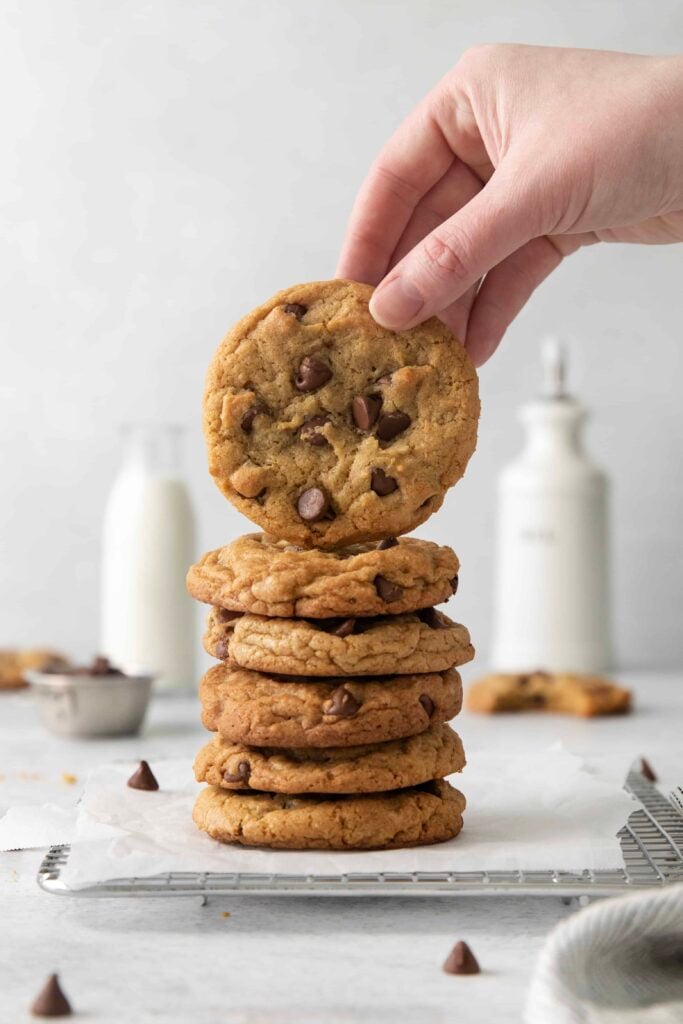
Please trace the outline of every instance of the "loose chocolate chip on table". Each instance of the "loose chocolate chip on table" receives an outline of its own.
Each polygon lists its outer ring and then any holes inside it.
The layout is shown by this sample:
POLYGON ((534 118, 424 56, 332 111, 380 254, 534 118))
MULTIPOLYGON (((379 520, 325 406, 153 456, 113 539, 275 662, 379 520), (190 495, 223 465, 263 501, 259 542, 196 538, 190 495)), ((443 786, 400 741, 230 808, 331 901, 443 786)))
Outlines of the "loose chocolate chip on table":
POLYGON ((419 702, 424 709, 427 715, 431 718, 432 715, 435 709, 435 705, 433 701, 427 694, 424 694, 419 697, 419 702))
POLYGON ((459 941, 455 945, 443 965, 444 972, 456 975, 475 975, 481 973, 480 967, 476 959, 469 946, 463 941, 459 941))
POLYGON ((319 428, 322 428, 326 423, 330 422, 330 416, 326 414, 322 414, 312 417, 303 423, 299 431, 299 435, 302 440, 314 446, 322 447, 329 444, 328 440, 319 428))
POLYGON ((359 429, 366 432, 372 428, 378 419, 383 400, 381 396, 377 395, 370 395, 366 396, 357 396, 353 399, 351 408, 353 420, 359 429))
POLYGON ((457 592, 459 583, 459 579, 458 575, 455 575, 450 582, 452 589, 453 596, 457 592))
POLYGON ((285 313, 295 316, 297 320, 301 320, 307 311, 307 307, 305 305, 298 303, 286 303, 283 308, 285 313))
POLYGON ((657 782, 657 776, 655 772, 649 763, 645 758, 641 758, 641 774, 647 779, 653 783, 657 782))
POLYGON ((380 440, 388 442, 392 440, 408 428, 411 424, 411 417, 402 412, 384 413, 379 419, 376 431, 376 435, 380 440))
POLYGON ((447 624, 440 612, 438 612, 434 607, 421 609, 417 613, 420 620, 432 629, 443 629, 448 628, 447 624))
POLYGON ((241 783, 248 784, 251 773, 251 768, 248 761, 240 761, 237 766, 237 771, 233 773, 226 771, 223 776, 225 781, 229 783, 241 783))
POLYGON ((147 761, 141 760, 139 766, 127 782, 127 786, 134 789, 149 791, 155 791, 159 789, 159 785, 147 761))
POLYGON ((31 1006, 31 1014, 38 1017, 57 1017, 68 1016, 72 1014, 72 1009, 69 1002, 60 985, 57 974, 51 974, 31 1006))
POLYGON ((329 499, 324 489, 317 487, 312 487, 302 492, 297 501, 297 509, 300 516, 304 521, 314 523, 324 519, 330 509, 329 499))
POLYGON ((386 538, 380 541, 377 546, 377 550, 385 550, 393 547, 398 545, 398 539, 391 537, 390 538, 386 538))
POLYGON ((393 477, 386 475, 383 469, 379 468, 374 468, 371 472, 371 488, 374 493, 381 497, 389 495, 398 489, 398 481, 393 477))
POLYGON ((379 573, 374 579, 374 585, 377 593, 380 598, 387 603, 391 603, 401 599, 403 592, 403 588, 392 582, 379 573))
POLYGON ((332 372, 329 366, 321 360, 313 356, 306 356, 301 362, 295 380, 295 385, 298 390, 304 392, 308 392, 316 390, 329 381, 332 376, 332 372))
POLYGON ((332 692, 328 701, 323 707, 323 710, 326 715, 335 716, 341 718, 346 718, 354 716, 360 708, 361 704, 352 693, 342 685, 332 692))
POLYGON ((252 429, 253 423, 256 417, 266 411, 266 407, 261 403, 256 403, 244 412, 240 421, 240 425, 243 432, 250 433, 252 429))

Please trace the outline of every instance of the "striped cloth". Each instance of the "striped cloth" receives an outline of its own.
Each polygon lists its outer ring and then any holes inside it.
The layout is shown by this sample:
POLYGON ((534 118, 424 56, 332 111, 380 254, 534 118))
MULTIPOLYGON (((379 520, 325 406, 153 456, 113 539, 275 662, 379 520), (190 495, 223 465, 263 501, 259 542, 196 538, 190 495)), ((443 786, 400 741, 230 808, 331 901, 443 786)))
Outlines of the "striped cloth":
POLYGON ((577 913, 554 929, 541 952, 530 987, 525 1014, 525 1024, 683 1024, 683 884, 675 884, 660 890, 649 890, 621 898, 602 900, 577 913))

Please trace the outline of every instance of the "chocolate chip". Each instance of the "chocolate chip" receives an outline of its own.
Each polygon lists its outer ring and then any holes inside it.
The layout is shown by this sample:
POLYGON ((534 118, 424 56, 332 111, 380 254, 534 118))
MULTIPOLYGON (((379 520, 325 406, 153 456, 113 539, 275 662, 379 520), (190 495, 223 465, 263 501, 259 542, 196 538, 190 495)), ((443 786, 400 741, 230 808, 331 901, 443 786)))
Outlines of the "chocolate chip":
POLYGON ((382 497, 390 494, 398 489, 398 481, 393 477, 386 475, 383 469, 379 468, 374 468, 371 472, 371 488, 373 492, 382 497))
POLYGON ((330 416, 326 414, 322 414, 310 418, 302 424, 299 431, 299 435, 302 440, 312 445, 321 447, 329 444, 328 440, 319 428, 322 428, 326 423, 330 422, 330 416))
POLYGON ((89 665, 79 666, 72 666, 65 662, 57 663, 46 667, 45 671, 73 676, 98 676, 125 675, 122 671, 111 664, 108 658, 101 656, 96 656, 89 665))
POLYGON ((298 390, 304 392, 308 392, 316 390, 329 381, 332 376, 332 372, 329 366, 321 360, 313 356, 306 356, 301 362, 295 380, 295 385, 298 390))
POLYGON ((385 550, 393 547, 398 545, 398 539, 391 537, 390 538, 386 538, 380 541, 377 546, 377 550, 385 550))
POLYGON ((159 785, 147 761, 141 760, 139 766, 127 781, 127 786, 134 789, 149 791, 155 791, 159 789, 159 785))
POLYGON ((380 598, 387 603, 392 603, 401 599, 403 595, 403 588, 392 582, 379 573, 374 579, 374 585, 377 593, 380 598))
POLYGON ((408 428, 411 424, 411 417, 402 412, 384 413, 379 419, 376 431, 376 436, 382 441, 388 442, 392 440, 408 428))
POLYGON ((641 775, 648 780, 653 783, 657 782, 658 777, 653 769, 649 763, 645 758, 641 758, 641 775))
POLYGON ((450 581, 453 596, 457 592, 459 583, 459 578, 456 574, 450 581))
POLYGON ((51 974, 31 1006, 31 1014, 38 1017, 57 1017, 68 1016, 72 1014, 72 1008, 60 985, 57 974, 51 974))
POLYGON ((370 431, 378 419, 383 400, 381 396, 377 395, 369 395, 367 396, 358 396, 353 399, 351 409, 353 419, 356 425, 360 430, 365 432, 370 431))
POLYGON ((241 761, 238 763, 236 773, 224 772, 223 778, 226 782, 234 784, 241 783, 248 786, 251 773, 251 767, 249 761, 241 761))
POLYGON ((530 684, 531 680, 531 676, 527 674, 525 675, 521 675, 517 678, 516 682, 517 688, 526 688, 530 684))
POLYGON ((326 715, 335 716, 341 718, 346 718, 354 716, 360 708, 361 704, 351 692, 345 686, 341 686, 332 692, 329 699, 323 707, 323 710, 326 715))
POLYGON ((324 519, 330 509, 330 504, 329 497, 323 489, 318 487, 312 487, 302 492, 297 501, 297 509, 300 516, 304 521, 314 523, 324 519))
POLYGON ((432 607, 418 610, 417 615, 420 620, 432 629, 443 629, 448 628, 448 625, 441 613, 432 607))
POLYGON ((536 707, 542 707, 546 706, 546 696, 542 694, 532 694, 528 699, 530 705, 536 707))
POLYGON ((419 697, 419 703, 421 704, 430 719, 435 709, 435 705, 433 701, 427 694, 424 694, 419 697))
POLYGON ((227 642, 223 640, 217 642, 214 648, 214 656, 219 660, 223 660, 227 659, 228 655, 229 647, 227 642))
POLYGON ((481 973, 480 967, 474 955, 468 945, 463 941, 459 941, 455 945, 443 965, 443 970, 447 973, 455 975, 475 975, 481 973))
POLYGON ((261 403, 254 403, 250 408, 245 411, 240 421, 240 425, 243 432, 250 434, 255 418, 266 411, 266 407, 261 403))
POLYGON ((285 313, 295 316, 297 320, 301 320, 307 311, 308 308, 304 305, 299 303, 286 303, 283 308, 285 313))
POLYGON ((357 620, 354 618, 341 619, 343 620, 336 619, 328 620, 325 624, 320 626, 325 632, 341 637, 347 636, 353 633, 355 630, 357 620))
POLYGON ((214 615, 221 623, 228 623, 238 618, 240 618, 242 613, 219 607, 214 607, 214 615))

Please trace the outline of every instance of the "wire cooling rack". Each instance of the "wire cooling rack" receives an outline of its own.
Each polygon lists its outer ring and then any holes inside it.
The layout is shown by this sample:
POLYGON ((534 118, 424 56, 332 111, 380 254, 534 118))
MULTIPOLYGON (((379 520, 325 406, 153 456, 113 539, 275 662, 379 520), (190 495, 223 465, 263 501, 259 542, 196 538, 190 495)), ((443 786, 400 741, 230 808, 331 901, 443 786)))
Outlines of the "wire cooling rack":
POLYGON ((193 872, 177 872, 148 877, 119 878, 77 889, 70 889, 61 878, 61 871, 69 859, 69 845, 53 846, 44 859, 38 874, 38 884, 51 894, 86 897, 214 896, 228 893, 285 895, 354 896, 363 894, 372 896, 553 895, 562 897, 607 896, 645 887, 656 887, 683 880, 683 816, 640 771, 638 762, 628 774, 625 787, 640 803, 619 833, 624 863, 623 868, 615 870, 585 870, 574 872, 555 870, 534 871, 345 873, 336 875, 193 872))

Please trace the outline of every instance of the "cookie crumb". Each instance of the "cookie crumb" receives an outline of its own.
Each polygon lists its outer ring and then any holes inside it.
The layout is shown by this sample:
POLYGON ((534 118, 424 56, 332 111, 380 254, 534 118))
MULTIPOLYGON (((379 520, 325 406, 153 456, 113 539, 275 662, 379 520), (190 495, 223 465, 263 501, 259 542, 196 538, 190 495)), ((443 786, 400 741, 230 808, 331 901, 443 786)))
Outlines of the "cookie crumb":
POLYGON ((74 774, 67 772, 63 772, 61 776, 61 781, 66 785, 70 786, 76 784, 79 778, 74 774))
POLYGON ((223 911, 220 915, 224 918, 229 918, 231 915, 231 913, 227 911, 223 911))

